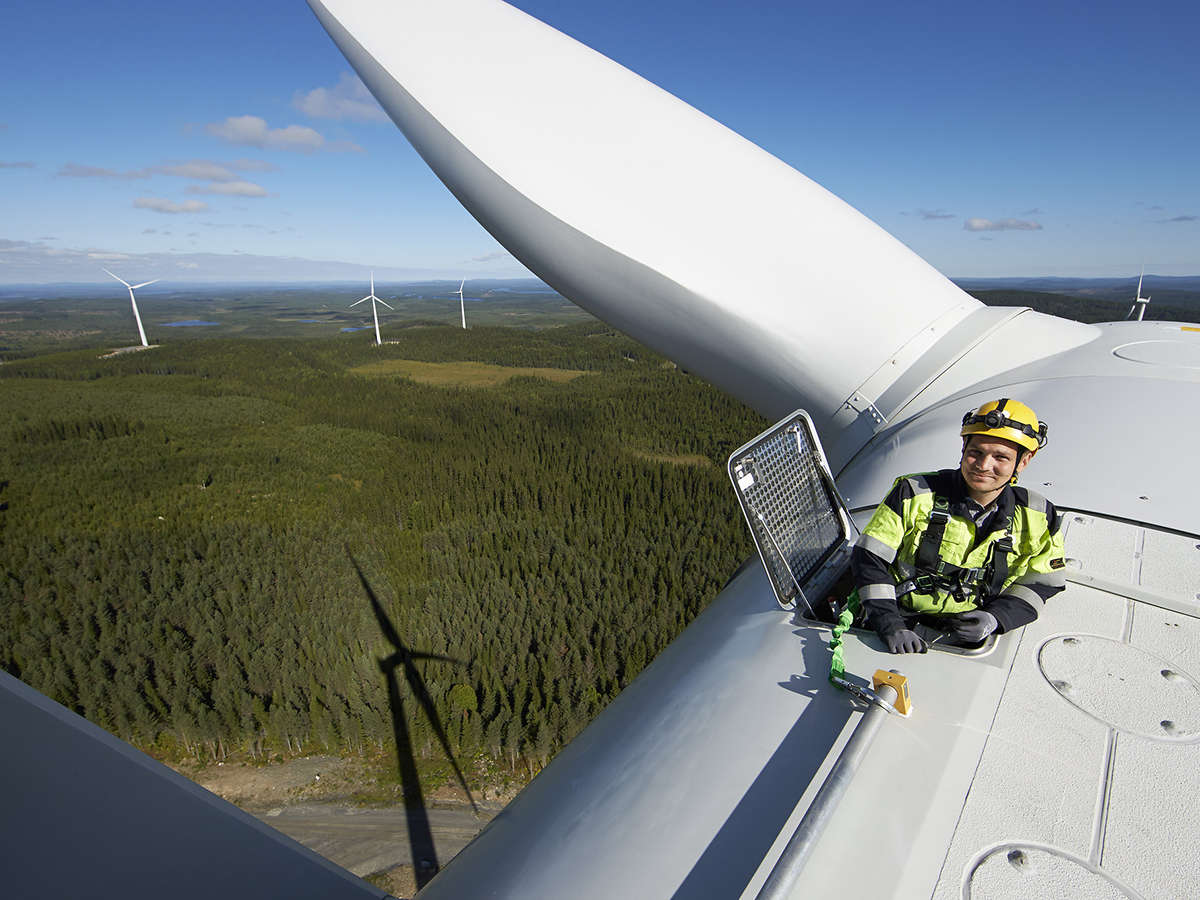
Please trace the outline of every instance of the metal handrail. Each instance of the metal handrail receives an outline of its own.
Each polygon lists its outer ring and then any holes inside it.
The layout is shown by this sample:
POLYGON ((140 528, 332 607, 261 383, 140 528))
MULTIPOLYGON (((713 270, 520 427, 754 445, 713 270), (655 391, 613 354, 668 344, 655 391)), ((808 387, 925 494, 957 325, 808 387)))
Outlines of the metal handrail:
POLYGON ((757 896, 757 900, 785 900, 790 894, 811 854, 876 736, 881 724, 894 709, 894 705, 899 695, 894 687, 886 683, 879 685, 875 692, 876 700, 865 713, 802 819, 757 896))

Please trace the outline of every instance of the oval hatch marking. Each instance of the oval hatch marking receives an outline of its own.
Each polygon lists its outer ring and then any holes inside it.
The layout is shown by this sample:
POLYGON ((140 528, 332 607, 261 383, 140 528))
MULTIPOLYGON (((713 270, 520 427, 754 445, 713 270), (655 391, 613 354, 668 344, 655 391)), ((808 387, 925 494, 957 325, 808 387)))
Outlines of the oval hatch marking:
POLYGON ((1076 634, 1058 636, 1045 641, 1038 650, 1037 658, 1039 669, 1049 685, 1067 702, 1085 714, 1119 731, 1151 740, 1175 743, 1200 742, 1200 682, 1171 662, 1138 646, 1094 635, 1076 634))
POLYGON ((1055 846, 1028 842, 1011 842, 990 847, 979 853, 967 864, 962 885, 962 900, 1003 900, 1062 897, 1064 886, 1070 886, 1070 897, 1085 897, 1089 900, 1146 900, 1141 894, 1101 867, 1055 846))
POLYGON ((1126 360, 1152 365, 1200 369, 1200 343, 1189 340, 1156 340, 1129 343, 1118 347, 1112 351, 1115 356, 1126 360))

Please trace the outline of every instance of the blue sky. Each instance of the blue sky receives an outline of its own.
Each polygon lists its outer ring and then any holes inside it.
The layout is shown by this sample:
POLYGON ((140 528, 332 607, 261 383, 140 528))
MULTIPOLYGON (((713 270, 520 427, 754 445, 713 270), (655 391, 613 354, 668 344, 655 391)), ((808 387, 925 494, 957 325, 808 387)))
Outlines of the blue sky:
MULTIPOLYGON (((614 58, 744 135, 847 200, 949 276, 1136 276, 1144 259, 1148 273, 1200 275, 1200 8, 1194 1, 948 3, 654 0, 518 0, 516 5, 614 58)), ((61 2, 5 9, 5 50, 0 60, 0 283, 104 280, 103 264, 129 280, 321 280, 365 277, 372 268, 381 279, 520 277, 526 272, 461 209, 369 99, 303 0, 210 0, 201 4, 61 2)))

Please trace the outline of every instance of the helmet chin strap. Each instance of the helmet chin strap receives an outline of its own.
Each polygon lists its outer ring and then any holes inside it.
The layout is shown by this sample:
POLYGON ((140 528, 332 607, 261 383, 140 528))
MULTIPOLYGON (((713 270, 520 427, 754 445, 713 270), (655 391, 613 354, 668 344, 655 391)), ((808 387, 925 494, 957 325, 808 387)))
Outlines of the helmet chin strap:
POLYGON ((1021 465, 1024 460, 1027 464, 1035 456, 1037 451, 1033 450, 1023 450, 1019 455, 1015 465, 1013 474, 1010 480, 1010 485, 1016 485, 1019 477, 1021 465))

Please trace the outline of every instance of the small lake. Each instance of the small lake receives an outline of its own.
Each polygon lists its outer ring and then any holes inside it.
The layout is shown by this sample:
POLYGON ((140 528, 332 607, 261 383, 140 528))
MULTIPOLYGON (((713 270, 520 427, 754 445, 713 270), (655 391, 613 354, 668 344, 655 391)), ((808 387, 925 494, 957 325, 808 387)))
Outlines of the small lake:
POLYGON ((170 327, 214 326, 220 323, 195 320, 190 320, 167 323, 161 323, 165 326, 170 327))

